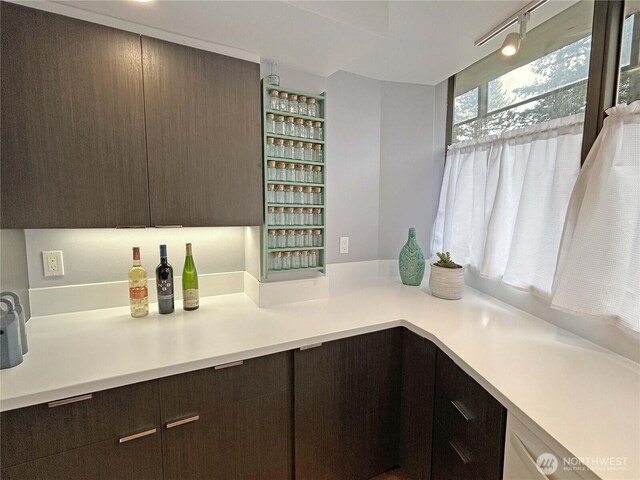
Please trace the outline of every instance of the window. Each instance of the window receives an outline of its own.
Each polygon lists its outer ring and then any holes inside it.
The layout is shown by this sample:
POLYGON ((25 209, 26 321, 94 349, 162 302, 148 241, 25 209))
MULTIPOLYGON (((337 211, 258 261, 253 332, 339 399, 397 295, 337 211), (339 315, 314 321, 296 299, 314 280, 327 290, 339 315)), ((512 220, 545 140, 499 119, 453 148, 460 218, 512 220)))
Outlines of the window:
POLYGON ((506 59, 497 51, 456 75, 452 143, 473 139, 582 112, 585 108, 591 43, 591 28, 593 13, 593 1, 582 0, 530 31, 523 42, 517 56, 506 59))
POLYGON ((630 103, 636 100, 640 100, 640 0, 627 1, 625 5, 625 19, 623 29, 620 62, 620 70, 618 90, 618 103, 630 103))

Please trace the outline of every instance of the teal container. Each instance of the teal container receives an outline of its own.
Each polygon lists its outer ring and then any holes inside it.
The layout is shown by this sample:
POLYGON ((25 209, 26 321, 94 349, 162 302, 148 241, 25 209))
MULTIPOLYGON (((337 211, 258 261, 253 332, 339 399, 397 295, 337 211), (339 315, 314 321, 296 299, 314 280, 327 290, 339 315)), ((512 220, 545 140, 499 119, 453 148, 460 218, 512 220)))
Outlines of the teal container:
POLYGON ((414 227, 410 227, 408 234, 408 239, 401 251, 399 257, 399 270, 401 278, 403 284, 413 286, 418 286, 421 284, 425 270, 425 257, 416 239, 416 232, 414 227))

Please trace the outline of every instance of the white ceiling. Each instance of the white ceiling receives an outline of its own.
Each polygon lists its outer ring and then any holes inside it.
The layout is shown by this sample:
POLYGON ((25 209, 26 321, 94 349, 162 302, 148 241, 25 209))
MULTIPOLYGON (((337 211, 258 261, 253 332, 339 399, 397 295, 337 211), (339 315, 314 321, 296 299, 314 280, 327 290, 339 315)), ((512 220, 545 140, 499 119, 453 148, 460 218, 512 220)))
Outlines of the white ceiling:
MULTIPOLYGON (((99 15, 128 22, 131 30, 137 25, 149 27, 205 43, 219 44, 256 54, 263 59, 274 59, 280 64, 323 76, 342 70, 382 80, 426 84, 436 84, 500 47, 503 35, 481 48, 472 46, 475 40, 498 23, 527 4, 530 0, 371 1, 155 1, 140 3, 129 0, 107 1, 74 0, 53 2, 21 2, 29 5, 100 22, 99 15)), ((532 14, 531 28, 573 4, 577 0, 552 0, 532 14)))

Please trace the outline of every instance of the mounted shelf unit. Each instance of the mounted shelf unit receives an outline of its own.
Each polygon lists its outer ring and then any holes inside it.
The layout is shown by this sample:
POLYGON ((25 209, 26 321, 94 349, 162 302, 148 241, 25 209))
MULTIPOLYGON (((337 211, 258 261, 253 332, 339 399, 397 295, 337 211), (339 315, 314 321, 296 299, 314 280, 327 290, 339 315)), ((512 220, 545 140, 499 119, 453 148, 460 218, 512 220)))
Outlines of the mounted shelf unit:
POLYGON ((284 87, 269 85, 263 82, 262 89, 263 106, 262 110, 263 132, 263 164, 265 220, 262 239, 262 276, 266 278, 274 274, 288 272, 318 271, 324 274, 326 263, 325 252, 326 120, 325 116, 326 94, 311 94, 284 87), (287 93, 287 104, 292 97, 297 102, 304 98, 308 105, 315 104, 316 114, 302 113, 294 108, 283 111, 281 93, 287 93), (272 93, 275 89, 278 95, 276 103, 272 93))

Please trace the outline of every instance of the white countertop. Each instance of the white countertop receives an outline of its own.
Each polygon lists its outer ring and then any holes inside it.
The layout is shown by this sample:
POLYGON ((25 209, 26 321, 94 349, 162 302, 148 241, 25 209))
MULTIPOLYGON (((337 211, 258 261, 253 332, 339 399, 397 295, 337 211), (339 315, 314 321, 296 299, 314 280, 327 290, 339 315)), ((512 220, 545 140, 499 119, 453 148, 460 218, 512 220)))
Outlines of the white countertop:
POLYGON ((20 366, 0 371, 0 410, 8 410, 295 348, 306 345, 397 326, 404 326, 434 342, 489 391, 508 409, 534 428, 534 433, 547 435, 578 458, 628 457, 625 471, 593 470, 603 479, 640 479, 640 365, 550 324, 468 288, 462 301, 448 301, 432 297, 426 289, 403 286, 396 278, 378 278, 331 282, 330 298, 260 309, 243 293, 201 299, 200 310, 164 316, 154 313, 144 319, 132 319, 126 307, 32 318, 28 323, 29 352, 20 366))

